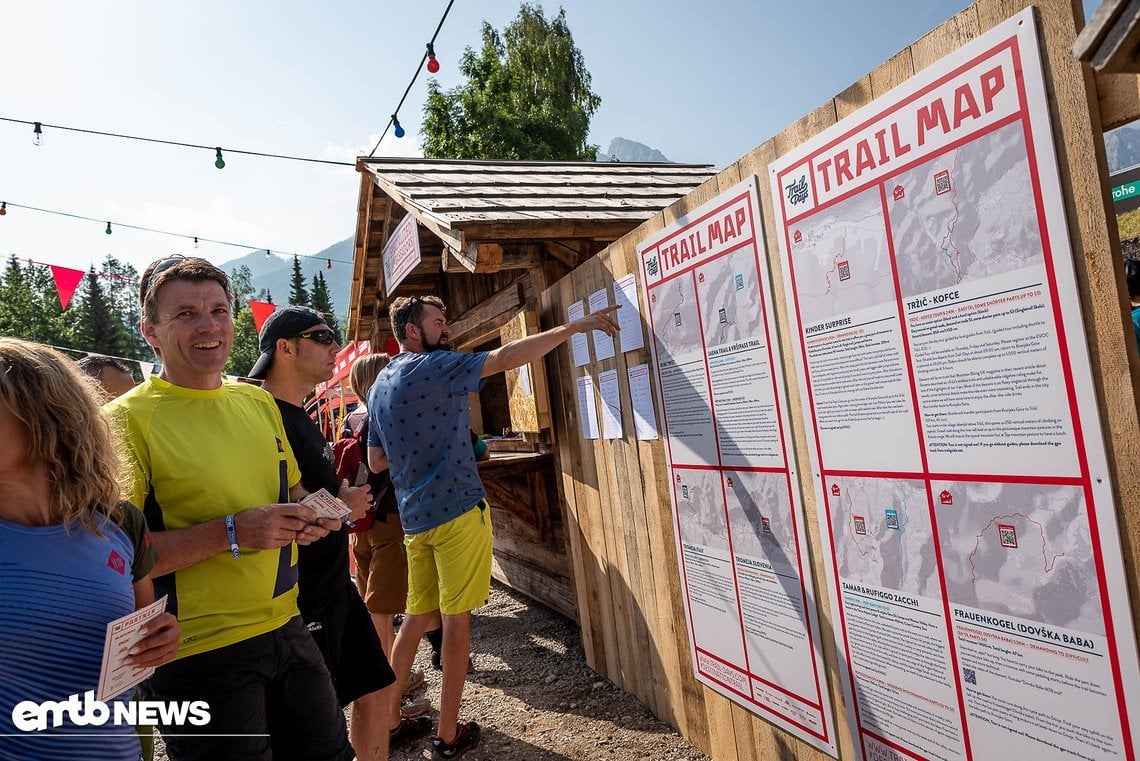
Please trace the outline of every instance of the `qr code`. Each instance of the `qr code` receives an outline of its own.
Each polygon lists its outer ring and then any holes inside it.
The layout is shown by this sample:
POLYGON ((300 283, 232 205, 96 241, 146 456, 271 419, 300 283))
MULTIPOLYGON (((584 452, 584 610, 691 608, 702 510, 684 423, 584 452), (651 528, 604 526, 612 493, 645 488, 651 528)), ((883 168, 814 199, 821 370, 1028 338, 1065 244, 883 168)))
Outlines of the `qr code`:
POLYGON ((942 194, 951 190, 951 184, 949 174, 946 170, 935 175, 934 179, 935 191, 936 194, 942 194))
POLYGON ((963 670, 964 678, 965 682, 972 685, 976 685, 976 675, 974 670, 970 668, 964 668, 963 670))
POLYGON ((998 525, 999 535, 999 539, 1001 547, 1013 548, 1017 548, 1016 527, 1004 525, 998 525))

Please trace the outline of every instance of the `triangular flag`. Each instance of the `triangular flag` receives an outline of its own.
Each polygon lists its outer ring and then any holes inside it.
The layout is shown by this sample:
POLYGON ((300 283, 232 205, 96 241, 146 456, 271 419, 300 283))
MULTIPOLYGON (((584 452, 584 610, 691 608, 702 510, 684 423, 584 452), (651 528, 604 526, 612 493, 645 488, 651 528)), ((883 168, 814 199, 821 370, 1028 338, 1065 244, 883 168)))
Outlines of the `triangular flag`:
POLYGON ((276 307, 273 303, 251 300, 249 302, 256 330, 260 333, 262 327, 266 319, 275 311, 276 307))
POLYGON ((49 265, 57 288, 62 310, 66 310, 75 291, 86 273, 82 271, 55 265, 49 265))
POLYGON ((139 366, 144 380, 150 377, 154 369, 155 363, 144 361, 139 361, 139 366))

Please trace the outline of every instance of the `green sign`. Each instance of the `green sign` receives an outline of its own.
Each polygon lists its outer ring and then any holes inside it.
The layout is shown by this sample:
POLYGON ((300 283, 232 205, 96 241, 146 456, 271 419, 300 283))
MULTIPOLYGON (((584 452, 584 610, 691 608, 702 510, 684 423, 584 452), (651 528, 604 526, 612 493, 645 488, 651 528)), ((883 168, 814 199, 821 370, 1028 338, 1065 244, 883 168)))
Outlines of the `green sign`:
POLYGON ((1140 194, 1140 181, 1133 181, 1112 188, 1112 197, 1114 202, 1118 202, 1140 194))

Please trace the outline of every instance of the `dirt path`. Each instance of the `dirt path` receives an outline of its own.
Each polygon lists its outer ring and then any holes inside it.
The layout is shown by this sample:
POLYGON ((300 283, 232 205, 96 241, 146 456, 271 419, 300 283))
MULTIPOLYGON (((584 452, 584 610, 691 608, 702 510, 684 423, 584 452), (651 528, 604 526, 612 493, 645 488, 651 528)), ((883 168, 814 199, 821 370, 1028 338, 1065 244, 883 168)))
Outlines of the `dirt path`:
MULTIPOLYGON (((489 604, 477 612, 472 623, 472 668, 464 695, 461 720, 476 720, 484 730, 480 745, 462 757, 468 761, 559 761, 563 760, 664 761, 707 761, 707 756, 681 738, 672 728, 656 719, 642 704, 587 667, 574 622, 495 583, 489 604)), ((429 669, 430 648, 424 643, 416 660, 429 676, 424 693, 437 707, 439 696, 439 673, 429 669)), ((394 750, 391 761, 431 758, 425 741, 394 750)))
MULTIPOLYGON (((476 720, 482 727, 482 742, 462 757, 466 761, 708 761, 708 757, 655 717, 633 697, 592 671, 585 662, 576 625, 570 620, 493 581, 490 602, 476 613, 472 623, 472 668, 464 695, 461 720, 476 720)), ((438 708, 440 674, 430 668, 430 647, 422 641, 415 665, 427 673, 427 684, 417 693, 428 697, 434 708, 438 708)), ((430 759, 430 743, 426 738, 392 750, 391 761, 430 759)), ((155 761, 168 761, 159 738, 155 761)))

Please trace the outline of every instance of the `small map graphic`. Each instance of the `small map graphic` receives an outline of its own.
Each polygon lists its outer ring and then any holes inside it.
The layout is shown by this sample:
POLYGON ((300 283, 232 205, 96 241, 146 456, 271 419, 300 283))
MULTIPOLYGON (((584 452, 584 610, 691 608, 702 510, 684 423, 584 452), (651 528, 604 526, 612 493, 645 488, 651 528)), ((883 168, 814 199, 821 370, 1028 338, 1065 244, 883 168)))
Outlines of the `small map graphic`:
POLYGON ((721 549, 727 553, 729 549, 719 472, 708 470, 687 470, 673 469, 674 488, 682 541, 686 543, 721 549))
POLYGON ((798 232, 800 239, 791 245, 791 254, 802 324, 808 325, 865 308, 896 301, 881 200, 877 185, 794 224, 793 242, 798 232))
POLYGON ((893 181, 906 190, 904 198, 887 202, 902 293, 905 298, 1041 263, 1043 256, 1022 126, 1016 122, 944 154, 901 175, 893 181))
POLYGON ((692 274, 686 273, 650 290, 648 295, 653 319, 653 326, 661 358, 671 357, 678 360, 696 353, 703 353, 704 349, 700 329, 692 274))
POLYGON ((903 479, 859 477, 832 477, 827 479, 828 499, 832 523, 832 538, 840 575, 843 579, 910 594, 941 598, 926 490, 922 481, 903 479))
POLYGON ((792 508, 785 474, 732 471, 724 471, 729 521, 735 554, 767 559, 776 571, 799 576, 796 545, 792 522, 792 508))
POLYGON ((951 602, 1102 636, 1105 632, 1086 509, 1081 487, 1072 486, 935 481, 936 507, 947 592, 951 602))
POLYGON ((707 348, 763 336, 760 284, 756 282, 757 272, 755 258, 756 252, 754 246, 746 246, 715 260, 709 265, 701 268, 698 273, 698 286, 707 348))

